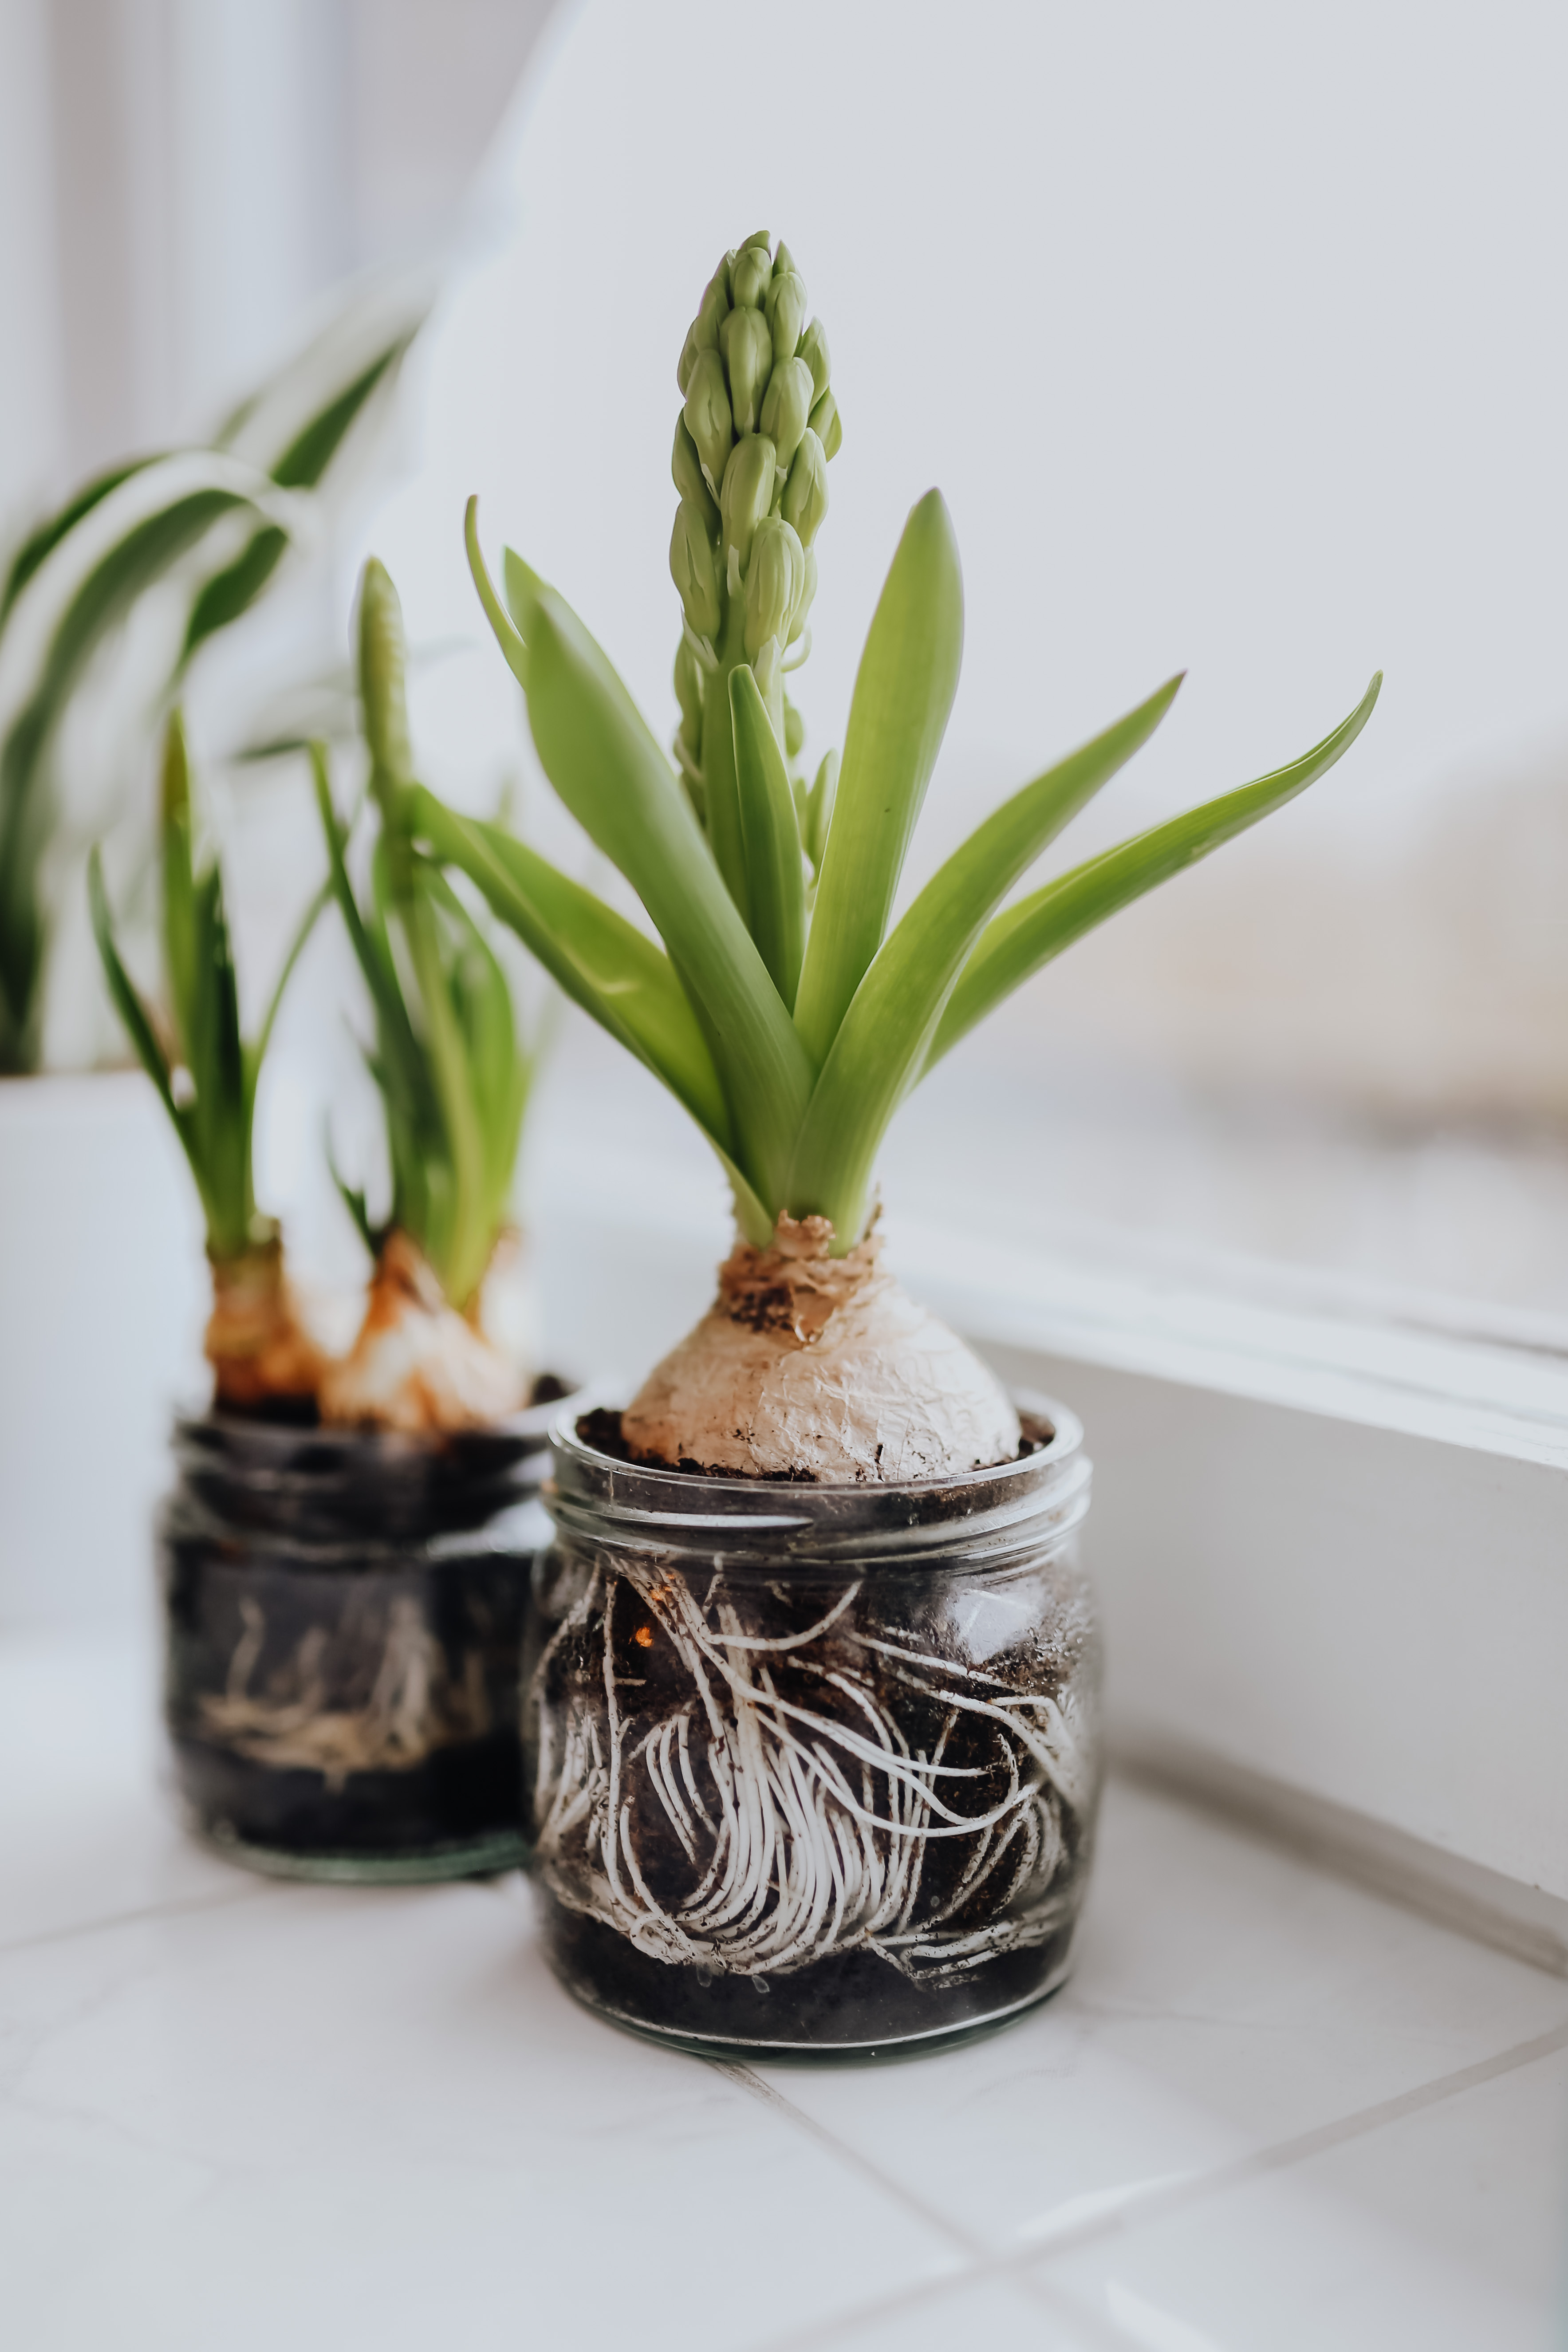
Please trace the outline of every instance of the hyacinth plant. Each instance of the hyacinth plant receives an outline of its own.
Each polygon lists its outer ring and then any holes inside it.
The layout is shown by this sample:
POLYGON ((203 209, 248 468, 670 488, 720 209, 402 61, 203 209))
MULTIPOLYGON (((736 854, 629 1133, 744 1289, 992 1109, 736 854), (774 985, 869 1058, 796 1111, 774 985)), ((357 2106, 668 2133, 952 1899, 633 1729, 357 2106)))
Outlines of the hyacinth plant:
POLYGON ((484 566, 472 502, 467 537, 477 587, 500 647, 522 687, 541 764, 565 805, 635 890, 662 946, 498 827, 465 820, 420 791, 412 821, 437 856, 463 869, 565 991, 674 1092, 703 1130, 731 1181, 740 1234, 712 1310, 650 1378, 622 1420, 626 1442, 639 1458, 752 1475, 894 1480, 948 1474, 1007 1457, 1019 1443, 1016 1415, 994 1377, 878 1265, 872 1170, 888 1123, 913 1087, 1018 985, 1096 925, 1295 797, 1343 755, 1372 713, 1380 677, 1343 722, 1296 761, 1107 850, 1009 904, 1009 895, 1063 828, 1152 735, 1179 689, 1178 677, 996 808, 892 920, 901 873, 957 688, 963 628, 960 562, 946 506, 934 489, 912 509, 874 614, 857 677, 835 793, 830 764, 809 793, 792 785, 781 678, 791 646, 804 650, 829 459, 841 434, 823 335, 788 250, 759 236, 724 257, 708 288, 681 355, 674 475, 680 499, 671 558, 684 619, 676 678, 681 721, 674 768, 608 660, 568 604, 509 549, 499 593, 484 566))
POLYGON ((170 673, 152 682, 148 700, 158 720, 180 693, 201 650, 249 611, 270 583, 288 548, 312 537, 318 496, 372 397, 393 378, 429 305, 413 293, 394 304, 348 310, 231 414, 212 443, 124 461, 88 481, 18 545, 0 582, 0 1076, 30 1072, 39 1064, 50 924, 50 865, 58 848, 62 814, 55 769, 60 726, 98 657, 151 590, 177 578, 187 599, 170 673))
POLYGON ((479 1320, 480 1291, 499 1251, 510 1244, 509 1205, 534 1060, 520 1040, 509 980, 488 941, 437 864, 416 845, 409 825, 416 793, 405 709, 404 638, 398 597, 384 567, 373 558, 363 572, 358 607, 358 662, 362 715, 376 828, 365 893, 357 894, 349 868, 350 829, 335 814, 324 747, 311 753, 332 889, 371 1002, 375 1041, 365 1055, 383 1103, 391 1186, 386 1216, 373 1219, 363 1189, 339 1187, 376 1266, 363 1324, 350 1357, 330 1368, 320 1388, 323 1418, 422 1432, 493 1423, 523 1402, 522 1370, 486 1337, 479 1320))
POLYGON ((287 1281, 279 1226, 257 1208, 253 1171, 254 1113, 258 1083, 282 996, 327 893, 317 892, 300 924, 256 1036, 243 1038, 220 865, 195 856, 189 765, 179 710, 169 719, 163 751, 160 835, 163 898, 162 940, 166 1015, 151 1006, 133 985, 118 950, 98 848, 89 856, 89 887, 93 928, 110 992, 142 1065, 156 1088, 186 1157, 203 1208, 215 1300, 205 1339, 219 1409, 246 1412, 308 1406, 314 1398, 322 1367, 317 1349, 299 1321, 287 1281))

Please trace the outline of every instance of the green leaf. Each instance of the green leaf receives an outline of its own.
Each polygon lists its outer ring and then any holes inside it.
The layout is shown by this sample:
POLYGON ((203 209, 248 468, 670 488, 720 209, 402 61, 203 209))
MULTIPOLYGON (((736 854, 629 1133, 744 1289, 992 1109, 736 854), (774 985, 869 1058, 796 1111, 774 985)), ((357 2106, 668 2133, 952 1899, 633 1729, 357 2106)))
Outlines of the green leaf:
POLYGON ((0 631, 23 590, 52 551, 89 513, 126 479, 158 459, 153 455, 118 465, 89 481, 68 502, 39 526, 22 542, 9 567, 0 596, 0 631))
POLYGON ((804 1124, 791 1180, 791 1213, 826 1214, 835 1225, 837 1248, 847 1251, 861 1236, 875 1157, 889 1121, 921 1071, 943 1008, 988 917, 1043 850, 1150 737, 1173 700, 1182 680, 1174 677, 1127 716, 1030 783, 994 813, 927 883, 872 962, 835 1037, 804 1124))
POLYGON ((1378 672, 1360 704, 1342 724, 1298 761, 1149 830, 1075 868, 995 918, 983 933, 950 998, 925 1061, 926 1071, 1022 982, 1108 917, 1244 831, 1300 793, 1334 764, 1360 734, 1376 702, 1383 679, 1378 672))
POLYGON ((260 594, 289 543, 286 531, 269 523, 255 532, 237 559, 208 580, 195 597, 175 671, 177 676, 186 667, 202 644, 210 636, 242 616, 260 594))
POLYGON ((767 1203, 782 1205, 788 1164, 811 1085, 811 1066, 748 930, 723 884, 685 793, 619 677, 565 601, 519 565, 526 597, 522 631, 529 648, 528 705, 531 732, 546 773, 566 806, 636 889, 665 946, 709 1042, 733 1122, 737 1160, 750 1186, 767 1203))
POLYGON ((785 1010, 793 1011, 800 973, 805 930, 805 888, 799 828, 784 757, 752 670, 743 664, 730 674, 729 691, 741 824, 746 866, 752 937, 785 1010))
POLYGON ((883 940, 903 864, 956 692, 962 652, 963 595, 959 560, 949 515, 939 492, 932 490, 912 509, 884 586, 859 666, 796 1006, 795 1023, 815 1066, 820 1069, 856 992, 883 940))
POLYGON ((175 1102, 168 1061, 157 1039, 150 1014, 124 968, 117 949, 102 873, 100 849, 95 844, 89 857, 88 883, 91 924, 110 992, 142 1066, 154 1086, 184 1145, 186 1139, 181 1112, 175 1102))
POLYGON ((163 897, 163 946, 171 1011, 180 1050, 188 1059, 195 996, 198 981, 195 918, 195 880, 188 761, 182 719, 177 710, 171 714, 166 732, 161 784, 161 844, 163 897))
POLYGON ((668 958, 635 926, 501 828, 459 816, 422 787, 412 803, 415 829, 443 860, 465 873, 563 992, 649 1068, 695 1118, 716 1146, 728 1153, 731 1147, 730 1118, 711 1052, 668 958))
MULTIPOLYGON (((205 535, 216 520, 241 505, 256 503, 233 483, 233 460, 212 460, 231 478, 226 484, 209 479, 141 518, 92 564, 69 599, 54 630, 36 687, 0 746, 0 998, 4 998, 8 1049, 28 1054, 37 1033, 37 997, 43 966, 44 928, 38 881, 52 824, 46 786, 47 759, 54 730, 93 652, 147 588, 205 535)), ((195 460, 166 461, 186 481, 200 471, 195 460)))
POLYGON ((479 502, 477 497, 469 497, 465 516, 465 543, 475 587, 501 651, 520 685, 526 690, 528 679, 526 643, 496 591, 486 566, 479 539, 478 520, 479 502))
POLYGON ((272 478, 281 488, 314 488, 319 485, 360 411, 378 383, 405 353, 413 336, 405 334, 382 352, 356 378, 313 415, 271 468, 272 478))
POLYGON ((444 1165, 450 1173, 450 1196, 444 1207, 442 1237, 422 1235, 447 1298, 460 1310, 467 1307, 488 1263, 495 1234, 486 1224, 486 1151, 448 960, 443 950, 426 868, 421 860, 414 866, 412 888, 405 918, 420 1002, 422 1036, 444 1129, 444 1165))

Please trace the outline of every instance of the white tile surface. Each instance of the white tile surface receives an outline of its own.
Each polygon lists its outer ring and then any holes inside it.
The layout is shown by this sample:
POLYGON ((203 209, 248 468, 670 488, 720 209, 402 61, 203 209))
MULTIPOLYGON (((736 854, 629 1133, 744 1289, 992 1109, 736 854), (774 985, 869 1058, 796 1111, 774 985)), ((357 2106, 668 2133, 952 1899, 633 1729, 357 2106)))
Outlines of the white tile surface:
POLYGON ((1555 2352, 1568 2336, 1564 2254, 1568 2233, 1568 2055, 1560 2053, 1298 2164, 1048 2265, 1049 2281, 1155 2352, 1555 2352))
POLYGON ((1113 1788, 1105 1809, 1100 1851, 1075 1977, 1061 1995, 992 2042, 868 2074, 763 2067, 764 2078, 815 2121, 916 2195, 938 2200, 977 2243, 998 2251, 1051 2239, 1157 2190, 1468 2065, 1568 2021, 1568 1985, 1405 1912, 1241 1835, 1138 1790, 1113 1788))
POLYGON ((733 2352, 916 2352, 1016 2345, 1048 2352, 1266 2352, 1545 2347, 1567 2226, 1568 1987, 1145 1794, 1112 1791, 1090 1917, 1074 1985, 1018 2027, 963 2051, 876 2069, 720 2069, 618 2036, 572 2006, 542 1968, 522 1883, 369 1892, 256 1882, 184 1843, 159 1794, 148 1660, 29 1642, 0 1647, 0 2334, 21 2352, 277 2352, 463 2345, 733 2352))
POLYGON ((254 1887, 182 1834, 172 1805, 156 1801, 163 1750, 158 1729, 157 1668, 151 1644, 89 1642, 56 1632, 0 1637, 0 1948, 172 1905, 247 1899, 254 1887))

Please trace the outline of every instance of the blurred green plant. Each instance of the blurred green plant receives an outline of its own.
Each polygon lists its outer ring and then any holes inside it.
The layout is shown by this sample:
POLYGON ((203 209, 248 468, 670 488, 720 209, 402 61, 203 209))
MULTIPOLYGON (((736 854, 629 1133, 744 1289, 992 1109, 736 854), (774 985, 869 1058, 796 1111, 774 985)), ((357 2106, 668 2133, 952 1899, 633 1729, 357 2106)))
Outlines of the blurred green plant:
POLYGON ((158 720, 180 690, 199 651, 256 604, 289 545, 310 533, 314 499, 373 394, 395 373, 429 305, 423 298, 368 336, 363 316, 346 312, 229 416, 212 446, 139 458, 100 474, 32 531, 12 556, 0 593, 0 1076, 37 1067, 50 928, 45 874, 60 814, 53 763, 62 721, 98 653, 152 588, 193 566, 186 618, 172 669, 150 697, 158 720))
MULTIPOLYGON (((952 1045, 1026 979, 1100 922, 1291 800, 1342 756, 1372 714, 1382 675, 1342 724, 1296 761, 1106 851, 1012 905, 1003 903, 1049 844, 1152 733, 1179 688, 1179 677, 994 810, 891 924, 894 898, 959 681, 963 602, 957 549, 945 503, 933 489, 912 509, 876 609, 857 676, 836 793, 827 766, 813 795, 792 793, 773 692, 778 651, 797 609, 780 602, 744 631, 743 657, 702 665, 699 737, 706 818, 693 792, 691 716, 683 695, 683 786, 605 656, 565 602, 508 549, 499 595, 482 562, 474 501, 466 530, 476 585, 502 651, 525 691, 532 736, 545 773, 566 806, 636 891, 664 948, 498 828, 459 816, 421 790, 412 822, 437 856, 466 872, 564 991, 660 1078, 693 1115, 729 1174, 742 1233, 763 1247, 782 1213, 826 1216, 843 1255, 866 1230, 876 1151, 899 1104, 952 1045), (733 772, 736 822, 720 816, 720 778, 733 772), (817 878, 808 905, 805 861, 817 878)), ((764 431, 775 378, 806 360, 810 329, 791 352, 790 325, 805 309, 773 292, 798 274, 783 245, 766 269, 766 240, 756 238, 726 257, 708 288, 680 363, 683 415, 708 492, 742 445, 726 436, 750 407, 734 353, 763 359, 762 331, 731 323, 741 310, 761 312, 773 364, 759 415, 764 431)), ((729 648, 751 585, 722 613, 684 598, 689 639, 729 648)), ((795 477, 775 470, 773 501, 781 512, 795 477)), ((679 431, 677 469, 684 514, 697 496, 682 474, 679 431)), ((733 578, 727 551, 712 578, 733 578)))
POLYGON ((510 983, 489 944, 437 864, 415 844, 411 821, 421 793, 414 779, 405 698, 405 648, 399 600, 384 568, 373 558, 362 575, 358 620, 359 683, 369 770, 369 794, 380 821, 369 864, 368 895, 357 897, 347 866, 351 827, 336 815, 324 748, 312 746, 316 793, 329 855, 331 886, 371 1000, 376 1040, 365 1056, 384 1105, 392 1195, 384 1220, 373 1220, 363 1192, 336 1181, 368 1250, 378 1259, 394 1233, 412 1239, 432 1268, 448 1304, 463 1314, 470 1309, 500 1234, 507 1226, 517 1155, 536 1059, 519 1040, 510 983))

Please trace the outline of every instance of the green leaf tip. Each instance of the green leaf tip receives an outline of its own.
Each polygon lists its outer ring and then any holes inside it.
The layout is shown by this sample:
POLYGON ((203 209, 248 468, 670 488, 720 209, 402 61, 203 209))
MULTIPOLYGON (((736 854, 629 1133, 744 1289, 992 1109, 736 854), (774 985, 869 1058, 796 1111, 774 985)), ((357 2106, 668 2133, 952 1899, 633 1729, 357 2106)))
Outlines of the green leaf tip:
POLYGON ((496 590, 484 561, 479 535, 479 497, 470 495, 466 507, 464 536, 471 576, 489 625, 515 678, 526 692, 528 681, 527 643, 496 590))

